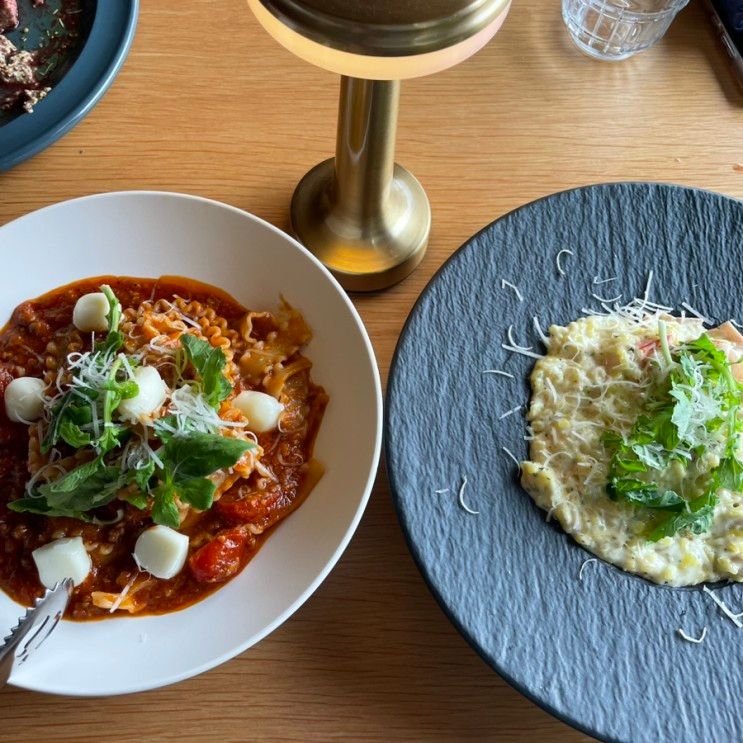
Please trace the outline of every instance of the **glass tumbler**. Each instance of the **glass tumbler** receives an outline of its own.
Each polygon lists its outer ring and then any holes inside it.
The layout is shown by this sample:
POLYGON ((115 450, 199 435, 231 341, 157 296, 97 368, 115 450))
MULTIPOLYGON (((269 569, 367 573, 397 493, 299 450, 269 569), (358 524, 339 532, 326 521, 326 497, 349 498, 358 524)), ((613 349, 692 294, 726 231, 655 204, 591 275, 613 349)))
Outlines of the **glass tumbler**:
POLYGON ((687 4, 689 0, 562 0, 562 10, 563 18, 573 41, 580 50, 592 57, 603 60, 614 61, 625 59, 650 47, 665 34, 677 13, 687 4))

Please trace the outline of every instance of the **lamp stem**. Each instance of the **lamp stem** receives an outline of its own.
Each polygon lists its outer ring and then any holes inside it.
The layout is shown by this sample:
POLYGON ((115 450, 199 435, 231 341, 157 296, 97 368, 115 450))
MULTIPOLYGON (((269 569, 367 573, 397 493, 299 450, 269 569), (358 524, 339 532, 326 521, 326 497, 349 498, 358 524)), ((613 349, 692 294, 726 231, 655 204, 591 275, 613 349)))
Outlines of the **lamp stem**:
POLYGON ((352 291, 377 291, 400 281, 416 267, 425 253, 431 222, 430 206, 424 190, 415 177, 394 161, 400 82, 361 79, 347 76, 341 80, 336 156, 315 166, 300 181, 292 197, 291 220, 295 234, 332 272, 345 288, 352 291))
POLYGON ((379 218, 389 197, 394 171, 394 157, 400 90, 400 81, 369 80, 342 76, 341 81, 337 136, 335 167, 337 183, 337 206, 349 218, 362 221, 379 218))

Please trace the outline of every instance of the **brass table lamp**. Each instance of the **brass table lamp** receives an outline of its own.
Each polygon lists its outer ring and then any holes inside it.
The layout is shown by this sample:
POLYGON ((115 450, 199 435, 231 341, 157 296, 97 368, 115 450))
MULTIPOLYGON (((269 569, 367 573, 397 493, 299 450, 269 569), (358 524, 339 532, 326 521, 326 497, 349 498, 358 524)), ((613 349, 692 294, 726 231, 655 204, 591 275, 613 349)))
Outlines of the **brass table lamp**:
POLYGON ((336 150, 335 157, 318 164, 303 177, 293 195, 291 209, 292 228, 299 239, 325 264, 348 291, 372 291, 385 288, 403 279, 419 264, 426 250, 432 215, 427 197, 416 177, 393 161, 401 80, 438 72, 465 60, 485 45, 503 25, 511 0, 247 0, 250 7, 263 27, 288 50, 310 63, 342 75, 336 150))

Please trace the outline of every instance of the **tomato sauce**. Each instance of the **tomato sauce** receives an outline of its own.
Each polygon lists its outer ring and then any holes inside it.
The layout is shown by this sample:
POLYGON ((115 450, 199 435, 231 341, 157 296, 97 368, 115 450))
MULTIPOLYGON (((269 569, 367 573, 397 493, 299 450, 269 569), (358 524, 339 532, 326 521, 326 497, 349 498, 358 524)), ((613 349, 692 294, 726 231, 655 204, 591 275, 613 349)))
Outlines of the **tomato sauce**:
MULTIPOLYGON (((93 592, 120 593, 139 573, 132 555, 138 535, 153 523, 149 513, 118 499, 94 513, 99 523, 89 523, 67 518, 53 518, 8 510, 7 503, 23 496, 28 478, 29 426, 8 421, 2 401, 5 389, 13 378, 26 375, 41 377, 48 362, 44 354, 49 342, 70 326, 76 299, 106 283, 112 288, 124 308, 138 306, 146 300, 171 299, 176 295, 203 303, 227 320, 230 328, 238 329, 247 310, 221 290, 183 278, 144 279, 105 277, 77 282, 20 305, 0 333, 0 588, 17 601, 27 606, 43 592, 31 553, 34 549, 62 537, 82 537, 94 565, 89 576, 73 593, 67 618, 85 620, 111 616, 109 610, 93 604, 93 592)), ((205 597, 243 570, 276 524, 299 506, 321 475, 321 468, 312 458, 312 450, 327 400, 324 391, 311 382, 308 369, 290 376, 288 392, 301 402, 303 424, 285 432, 273 431, 257 435, 264 454, 260 460, 277 478, 258 487, 258 473, 237 481, 208 511, 190 515, 180 529, 190 537, 189 559, 181 573, 171 580, 144 579, 137 589, 138 614, 159 614, 181 609, 205 597)))

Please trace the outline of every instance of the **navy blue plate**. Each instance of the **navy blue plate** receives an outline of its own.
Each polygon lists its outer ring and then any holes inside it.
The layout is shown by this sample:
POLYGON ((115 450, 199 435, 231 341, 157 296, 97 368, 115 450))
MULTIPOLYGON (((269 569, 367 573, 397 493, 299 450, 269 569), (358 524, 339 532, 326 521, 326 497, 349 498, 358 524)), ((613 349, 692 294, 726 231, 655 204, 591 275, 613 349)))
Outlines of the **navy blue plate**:
MULTIPOLYGON (((526 459, 523 410, 501 419, 502 414, 529 400, 528 376, 534 360, 503 350, 509 324, 514 326, 515 342, 541 350, 532 317, 546 329, 551 323, 564 324, 600 302, 590 295, 642 297, 649 271, 655 272, 649 299, 680 308, 683 301, 716 322, 743 318, 743 203, 717 194, 673 186, 646 184, 609 184, 568 191, 528 204, 493 223, 465 244, 438 272, 415 306, 400 339, 391 370, 387 397, 386 452, 391 489, 411 552, 436 598, 457 628, 494 669, 529 698, 573 726, 602 739, 630 741, 743 740, 743 718, 740 714, 742 634, 701 590, 656 586, 599 561, 581 566, 591 556, 545 518, 518 483, 517 469, 502 447, 526 459), (701 645, 680 639, 678 627, 696 638, 706 625, 709 634, 701 645), (469 478, 463 501, 478 515, 467 513, 457 502, 463 476, 469 478), (515 380, 481 373, 494 368, 513 373, 515 380), (513 283, 524 296, 521 302, 502 279, 513 283), (559 275, 555 258, 562 249, 561 263, 567 275, 559 275), (593 280, 612 277, 614 282, 594 285, 593 280)), ((737 611, 743 610, 743 586, 733 585, 716 593, 737 611)))
MULTIPOLYGON (((60 64, 60 79, 46 98, 37 104, 32 114, 23 114, 0 120, 0 173, 34 155, 54 142, 76 125, 88 114, 109 87, 123 63, 133 40, 138 12, 139 0, 82 0, 81 4, 85 17, 81 23, 82 32, 88 36, 81 40, 81 48, 73 47, 70 51, 75 57, 71 65, 60 64)), ((32 49, 35 35, 44 27, 43 8, 36 8, 34 12, 38 17, 39 28, 31 26, 29 39, 32 49)), ((8 35, 17 45, 24 33, 19 29, 8 35)))

